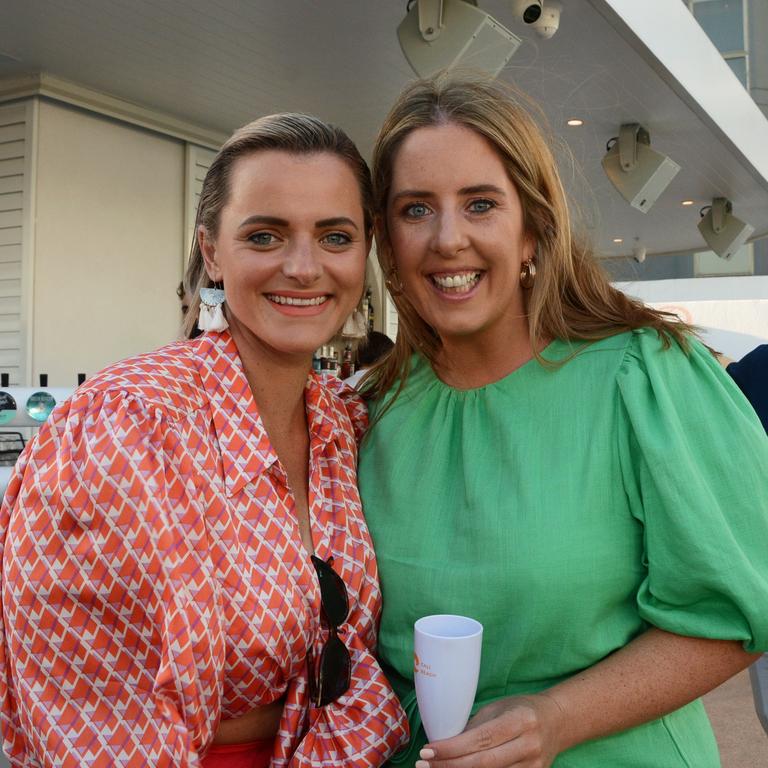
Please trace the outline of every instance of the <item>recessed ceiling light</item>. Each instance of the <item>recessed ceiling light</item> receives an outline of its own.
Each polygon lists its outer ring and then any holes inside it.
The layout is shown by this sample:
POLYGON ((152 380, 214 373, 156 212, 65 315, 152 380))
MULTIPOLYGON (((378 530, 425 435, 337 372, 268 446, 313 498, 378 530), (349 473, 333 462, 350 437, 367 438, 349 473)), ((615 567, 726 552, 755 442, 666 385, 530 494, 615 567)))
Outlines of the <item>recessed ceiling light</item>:
POLYGON ((682 202, 681 200, 681 205, 686 206, 690 206, 694 204, 694 201, 692 200, 683 200, 682 202))
POLYGON ((584 121, 580 119, 576 118, 572 118, 572 119, 567 120, 567 125, 572 127, 576 127, 584 125, 584 121))
POLYGON ((623 238, 613 238, 613 242, 617 244, 623 243, 623 238))

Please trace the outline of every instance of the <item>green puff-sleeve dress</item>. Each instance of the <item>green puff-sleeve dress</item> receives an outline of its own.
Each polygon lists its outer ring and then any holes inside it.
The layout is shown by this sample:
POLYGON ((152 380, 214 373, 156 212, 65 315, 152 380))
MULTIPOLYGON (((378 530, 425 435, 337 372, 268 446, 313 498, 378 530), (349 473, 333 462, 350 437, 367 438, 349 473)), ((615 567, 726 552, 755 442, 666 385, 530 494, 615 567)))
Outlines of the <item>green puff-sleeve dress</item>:
MULTIPOLYGON (((655 331, 636 331, 589 344, 558 368, 545 368, 534 359, 498 382, 473 390, 458 391, 440 382, 427 362, 417 356, 404 391, 362 442, 359 477, 366 517, 374 539, 383 591, 379 654, 411 720, 412 744, 392 762, 411 766, 424 742, 413 693, 413 622, 424 614, 455 613, 474 617, 484 625, 482 663, 475 710, 499 697, 541 691, 603 659, 653 625, 683 635, 738 640, 750 651, 768 649, 768 439, 748 402, 707 350, 695 340, 688 356, 676 344, 664 351, 655 331)), ((622 733, 576 746, 558 756, 554 768, 712 768, 720 765, 716 744, 700 700, 671 714, 622 733)), ((549 360, 566 360, 578 347, 556 340, 543 351, 549 360)), ((388 401, 372 404, 373 418, 388 401)))

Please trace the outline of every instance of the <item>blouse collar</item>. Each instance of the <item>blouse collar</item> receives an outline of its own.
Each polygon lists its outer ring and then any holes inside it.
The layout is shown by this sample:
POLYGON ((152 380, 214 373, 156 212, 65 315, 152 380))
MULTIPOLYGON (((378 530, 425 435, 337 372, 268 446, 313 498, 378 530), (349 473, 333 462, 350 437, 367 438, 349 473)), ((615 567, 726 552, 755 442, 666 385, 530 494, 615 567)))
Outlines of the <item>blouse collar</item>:
MULTIPOLYGON (((275 451, 265 429, 246 377, 236 345, 229 331, 209 332, 198 338, 196 360, 204 388, 211 405, 214 426, 220 446, 227 494, 231 497, 239 492, 245 485, 274 467, 273 472, 284 474, 275 451)), ((310 439, 310 453, 312 457, 324 453, 331 442, 338 442, 340 431, 340 405, 315 373, 308 376, 305 392, 305 399, 310 439)))

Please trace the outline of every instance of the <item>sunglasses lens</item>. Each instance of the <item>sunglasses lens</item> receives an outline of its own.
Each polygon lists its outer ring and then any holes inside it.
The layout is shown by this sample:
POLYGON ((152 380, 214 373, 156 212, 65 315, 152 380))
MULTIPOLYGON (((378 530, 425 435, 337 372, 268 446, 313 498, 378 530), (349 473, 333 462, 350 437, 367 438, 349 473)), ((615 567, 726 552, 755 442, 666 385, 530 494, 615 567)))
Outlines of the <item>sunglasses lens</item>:
POLYGON ((312 561, 315 566, 320 586, 322 606, 328 620, 332 626, 339 627, 346 620, 349 611, 346 587, 342 579, 328 563, 312 555, 312 561))
POLYGON ((319 706, 324 706, 336 700, 348 690, 351 677, 351 658, 348 650, 342 641, 334 634, 325 646, 321 655, 319 674, 319 685, 320 697, 319 706))

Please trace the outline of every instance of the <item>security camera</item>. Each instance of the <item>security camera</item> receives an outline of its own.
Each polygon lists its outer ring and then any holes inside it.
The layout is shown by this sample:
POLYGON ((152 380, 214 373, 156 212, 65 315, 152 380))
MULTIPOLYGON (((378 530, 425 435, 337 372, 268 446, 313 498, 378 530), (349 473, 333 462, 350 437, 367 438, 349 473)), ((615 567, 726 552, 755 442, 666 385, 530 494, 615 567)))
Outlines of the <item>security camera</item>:
POLYGON ((554 0, 546 0, 541 13, 538 18, 532 25, 532 29, 541 37, 547 39, 551 38, 557 31, 559 27, 562 6, 560 2, 554 2, 554 0))
POLYGON ((527 24, 533 24, 538 21, 542 13, 543 0, 513 0, 512 5, 512 10, 516 18, 520 19, 527 24))
POLYGON ((699 230, 710 249, 723 259, 728 260, 743 246, 754 231, 754 227, 734 216, 732 212, 732 203, 724 197, 712 199, 712 205, 702 209, 702 217, 698 225, 699 230))
POLYGON ((680 170, 680 166, 664 154, 655 151, 650 148, 650 137, 648 131, 636 123, 621 125, 619 136, 610 140, 607 152, 602 161, 603 168, 608 178, 623 197, 635 208, 644 213, 648 211, 680 170))

